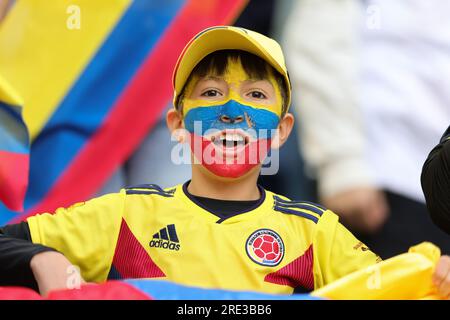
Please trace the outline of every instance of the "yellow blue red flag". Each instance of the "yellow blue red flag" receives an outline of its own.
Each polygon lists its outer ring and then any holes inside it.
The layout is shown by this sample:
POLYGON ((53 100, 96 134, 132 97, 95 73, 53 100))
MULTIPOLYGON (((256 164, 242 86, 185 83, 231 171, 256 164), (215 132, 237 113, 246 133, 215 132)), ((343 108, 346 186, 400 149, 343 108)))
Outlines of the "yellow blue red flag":
POLYGON ((172 97, 171 74, 179 54, 190 38, 206 27, 231 23, 244 7, 247 0, 95 0, 62 0, 43 3, 38 1, 22 0, 14 3, 0 26, 0 73, 17 91, 23 99, 26 106, 23 116, 29 132, 31 142, 29 184, 25 199, 25 212, 18 216, 5 207, 0 207, 0 223, 19 220, 38 212, 50 211, 92 197, 111 175, 130 155, 160 117, 163 110, 172 97))
POLYGON ((27 128, 22 118, 22 103, 20 98, 10 85, 0 76, 0 199, 10 210, 19 211, 23 209, 23 203, 28 182, 29 156, 29 141, 27 128))

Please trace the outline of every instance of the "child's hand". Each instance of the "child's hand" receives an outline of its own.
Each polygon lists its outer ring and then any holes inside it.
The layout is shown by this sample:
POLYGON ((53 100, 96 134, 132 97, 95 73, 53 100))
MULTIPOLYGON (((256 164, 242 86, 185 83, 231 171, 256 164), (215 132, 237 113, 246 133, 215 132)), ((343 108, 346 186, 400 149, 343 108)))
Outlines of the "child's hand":
POLYGON ((36 255, 31 259, 30 266, 39 288, 40 294, 43 296, 47 296, 50 291, 61 289, 71 289, 81 285, 84 281, 76 269, 64 255, 58 252, 49 251, 47 252, 43 252, 36 255))
POLYGON ((322 203, 328 208, 337 214, 343 224, 353 231, 371 234, 377 232, 384 224, 388 216, 389 210, 385 195, 382 191, 375 188, 367 187, 359 187, 322 199, 322 203))
POLYGON ((440 295, 444 298, 450 300, 450 256, 441 256, 440 260, 439 260, 433 275, 433 282, 437 288, 440 295))

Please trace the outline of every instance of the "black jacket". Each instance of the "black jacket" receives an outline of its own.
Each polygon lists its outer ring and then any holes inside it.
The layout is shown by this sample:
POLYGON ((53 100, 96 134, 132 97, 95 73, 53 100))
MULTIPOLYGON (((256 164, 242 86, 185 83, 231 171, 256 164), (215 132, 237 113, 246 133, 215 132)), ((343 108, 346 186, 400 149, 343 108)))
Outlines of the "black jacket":
POLYGON ((51 248, 37 244, 33 244, 31 238, 29 228, 27 222, 23 222, 16 224, 8 225, 0 228, 0 286, 25 286, 37 290, 37 285, 30 267, 30 262, 33 256, 44 251, 55 251, 51 248))
POLYGON ((450 234, 450 125, 441 139, 440 143, 431 151, 422 169, 421 182, 427 205, 431 217, 435 224, 447 233, 450 234))

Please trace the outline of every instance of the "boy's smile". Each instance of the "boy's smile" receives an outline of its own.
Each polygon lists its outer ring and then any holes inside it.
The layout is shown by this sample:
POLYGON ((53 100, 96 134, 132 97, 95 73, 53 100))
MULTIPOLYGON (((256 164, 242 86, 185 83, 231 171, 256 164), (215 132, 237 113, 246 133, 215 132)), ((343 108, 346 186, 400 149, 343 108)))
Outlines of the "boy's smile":
POLYGON ((200 78, 194 78, 186 88, 186 97, 183 102, 184 126, 191 133, 190 145, 196 160, 213 173, 222 177, 236 178, 243 175, 262 162, 269 151, 273 132, 278 126, 282 110, 282 100, 280 91, 274 78, 270 73, 266 79, 250 79, 239 61, 229 59, 227 68, 222 76, 210 75, 200 78))

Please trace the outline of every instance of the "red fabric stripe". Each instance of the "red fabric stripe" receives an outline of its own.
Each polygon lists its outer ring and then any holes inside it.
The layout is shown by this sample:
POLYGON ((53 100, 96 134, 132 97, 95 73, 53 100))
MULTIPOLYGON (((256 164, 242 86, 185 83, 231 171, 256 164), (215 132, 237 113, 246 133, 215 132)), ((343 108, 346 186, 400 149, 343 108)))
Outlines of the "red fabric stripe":
POLYGON ((297 258, 288 264, 284 267, 277 271, 269 274, 265 277, 264 281, 282 285, 289 286, 293 288, 302 287, 308 290, 314 290, 313 262, 313 246, 311 245, 305 252, 303 255, 297 258))
POLYGON ((109 281, 102 284, 87 284, 83 285, 78 289, 74 289, 58 290, 50 292, 47 298, 49 300, 151 300, 153 298, 129 284, 117 281, 109 281))
POLYGON ((111 175, 131 154, 158 120, 170 99, 173 92, 171 81, 172 72, 177 59, 185 44, 198 32, 209 26, 231 23, 230 19, 239 13, 248 0, 221 0, 211 1, 189 0, 175 19, 121 96, 97 132, 84 147, 41 202, 25 214, 13 220, 17 222, 36 213, 52 211, 61 206, 66 206, 92 197, 111 175))
POLYGON ((7 152, 2 150, 0 153, 0 200, 10 209, 14 211, 23 211, 23 203, 25 196, 28 182, 29 164, 29 154, 7 152))
POLYGON ((22 287, 0 287, 0 300, 39 300, 43 299, 38 293, 31 289, 22 287))
POLYGON ((113 264, 116 269, 124 279, 146 278, 165 277, 165 275, 161 269, 155 264, 149 255, 135 237, 124 220, 122 220, 121 227, 113 261, 113 264))

